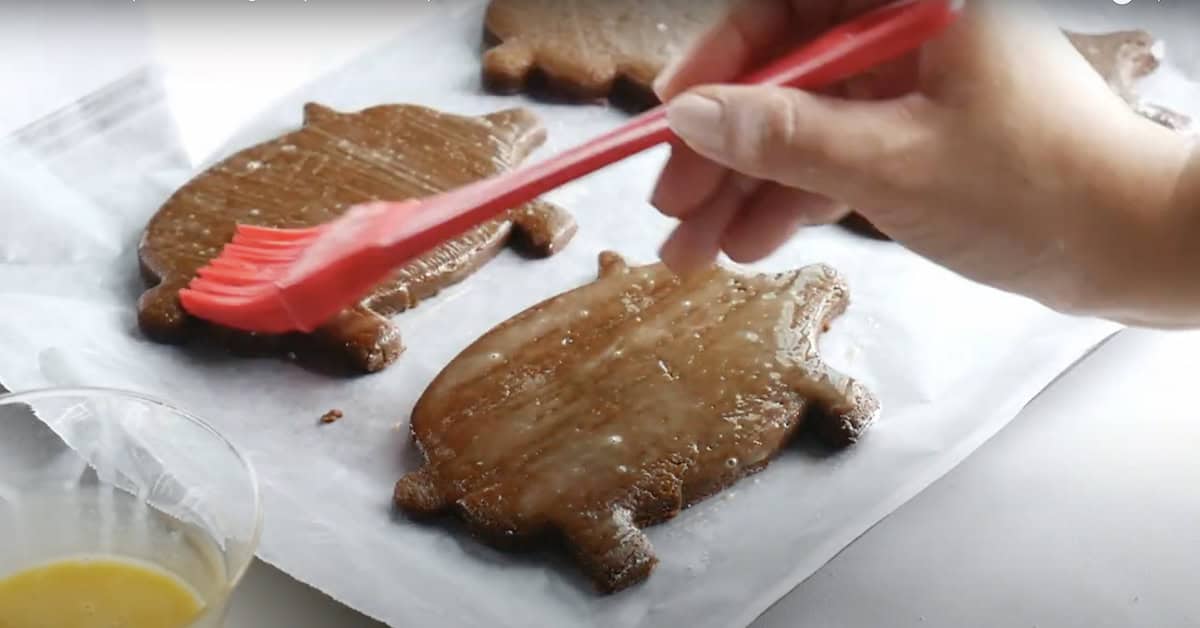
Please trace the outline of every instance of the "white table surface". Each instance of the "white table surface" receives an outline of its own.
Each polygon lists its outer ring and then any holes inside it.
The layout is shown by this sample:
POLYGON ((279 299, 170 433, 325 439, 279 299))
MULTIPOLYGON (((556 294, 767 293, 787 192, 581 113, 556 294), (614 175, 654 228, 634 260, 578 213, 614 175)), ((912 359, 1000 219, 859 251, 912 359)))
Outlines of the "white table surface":
MULTIPOLYGON (((1200 626, 1200 454, 1200 414, 1191 395, 1200 387, 1200 334, 1128 331, 1115 338, 1054 383, 1005 430, 947 476, 870 531, 764 615, 755 628, 803 626, 1023 627, 1200 626)), ((202 19, 162 2, 125 3, 81 0, 75 3, 0 3, 0 135, 121 75, 151 54, 166 68, 190 152, 199 158, 214 148, 247 116, 312 75, 386 39, 411 12, 429 10, 420 0, 367 3, 221 1, 202 19), (148 11, 150 28, 140 19, 148 11)), ((233 600, 229 628, 312 628, 379 626, 265 564, 256 563, 233 600)))

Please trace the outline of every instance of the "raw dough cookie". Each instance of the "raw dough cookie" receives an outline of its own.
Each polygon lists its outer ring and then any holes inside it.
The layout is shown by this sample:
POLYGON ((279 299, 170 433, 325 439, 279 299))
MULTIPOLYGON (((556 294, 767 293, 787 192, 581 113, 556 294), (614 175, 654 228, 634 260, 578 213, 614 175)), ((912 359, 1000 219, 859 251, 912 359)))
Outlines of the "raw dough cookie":
POLYGON ((208 169, 177 191, 149 222, 138 249, 141 266, 150 288, 139 300, 139 325, 146 335, 157 341, 179 343, 197 336, 213 337, 237 353, 294 353, 364 372, 378 371, 394 361, 403 350, 398 330, 387 317, 410 308, 477 270, 517 234, 536 256, 550 256, 568 241, 576 228, 571 218, 558 208, 538 201, 514 210, 436 248, 404 266, 365 299, 312 334, 264 335, 239 332, 207 324, 186 314, 178 303, 178 291, 231 240, 236 223, 289 228, 306 227, 328 222, 355 204, 374 199, 397 200, 426 196, 513 168, 544 141, 545 133, 533 114, 517 108, 479 117, 462 117, 412 105, 382 105, 354 113, 340 113, 317 104, 308 104, 302 129, 244 150, 208 169))
POLYGON ((483 538, 500 544, 560 534, 601 591, 616 591, 646 579, 657 560, 641 528, 673 518, 679 511, 761 469, 804 428, 835 448, 854 443, 879 412, 876 400, 863 386, 825 366, 818 353, 818 336, 847 305, 847 288, 833 269, 819 265, 776 275, 742 276, 716 267, 682 281, 661 265, 630 268, 615 254, 605 253, 597 281, 534 306, 487 333, 453 360, 427 389, 413 412, 411 430, 428 464, 398 481, 393 497, 399 507, 412 514, 429 515, 453 509, 483 538))

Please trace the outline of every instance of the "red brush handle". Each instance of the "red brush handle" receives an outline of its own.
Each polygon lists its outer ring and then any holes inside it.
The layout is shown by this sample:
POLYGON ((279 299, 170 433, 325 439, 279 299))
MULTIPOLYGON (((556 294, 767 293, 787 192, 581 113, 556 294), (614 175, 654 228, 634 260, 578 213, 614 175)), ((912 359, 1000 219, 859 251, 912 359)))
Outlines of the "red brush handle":
MULTIPOLYGON (((415 254, 433 247, 508 209, 530 201, 551 190, 625 158, 660 144, 678 140, 667 124, 664 106, 660 106, 639 116, 622 126, 593 140, 550 159, 425 200, 414 214, 406 217, 403 227, 390 242, 415 254)), ((818 89, 846 79, 910 52, 939 34, 955 20, 962 2, 955 0, 899 0, 837 27, 743 79, 741 83, 783 85, 804 89, 818 89)))

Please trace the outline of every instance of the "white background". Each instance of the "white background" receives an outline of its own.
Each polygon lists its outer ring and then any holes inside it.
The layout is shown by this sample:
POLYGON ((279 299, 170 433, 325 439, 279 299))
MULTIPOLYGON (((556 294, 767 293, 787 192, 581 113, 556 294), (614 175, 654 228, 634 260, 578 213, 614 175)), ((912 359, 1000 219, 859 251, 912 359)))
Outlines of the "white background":
MULTIPOLYGON (((1127 332, 1112 340, 1046 391, 1001 434, 953 472, 865 535, 759 620, 761 626, 1200 626, 1200 599, 1194 593, 1200 578, 1200 462, 1195 452, 1200 436, 1192 394, 1200 365, 1200 335, 1127 332)), ((172 94, 195 123, 181 121, 191 153, 201 157, 220 144, 250 113, 245 103, 264 105, 302 81, 389 37, 412 4, 345 5, 335 14, 327 3, 255 3, 253 13, 237 2, 225 2, 231 21, 218 32, 201 33, 178 14, 151 4, 148 44, 136 13, 117 3, 99 3, 71 14, 35 6, 0 6, 0 90, 6 101, 0 108, 0 133, 11 130, 119 76, 151 50, 168 67, 172 94), (324 10, 327 19, 287 23, 287 15, 324 10)), ((235 601, 230 624, 233 628, 368 626, 372 624, 266 566, 256 565, 235 601)), ((1173 27, 1196 29, 1198 22, 1176 22, 1173 27)), ((1139 14, 1153 20, 1152 5, 1139 14)))

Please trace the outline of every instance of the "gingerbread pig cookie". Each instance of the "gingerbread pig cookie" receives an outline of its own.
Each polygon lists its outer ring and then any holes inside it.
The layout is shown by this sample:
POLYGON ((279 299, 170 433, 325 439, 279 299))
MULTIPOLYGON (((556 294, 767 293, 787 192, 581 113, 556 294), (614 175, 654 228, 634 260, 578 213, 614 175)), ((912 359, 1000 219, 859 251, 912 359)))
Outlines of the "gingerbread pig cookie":
POLYGON ((839 449, 854 443, 878 414, 878 402, 862 385, 826 366, 818 353, 818 336, 847 305, 847 288, 833 269, 819 265, 776 275, 739 275, 717 267, 681 280, 662 265, 631 267, 613 253, 602 254, 599 280, 530 308, 489 332, 456 357, 429 386, 412 414, 411 430, 427 464, 398 481, 394 502, 408 514, 427 515, 453 510, 482 538, 503 546, 517 541, 562 537, 601 591, 617 591, 647 578, 657 560, 641 528, 673 518, 679 511, 760 470, 803 429, 839 449))
POLYGON ((1153 35, 1141 29, 1097 34, 1066 33, 1072 43, 1105 80, 1113 91, 1133 107, 1138 114, 1165 127, 1182 131, 1191 125, 1191 120, 1186 116, 1155 104, 1144 102, 1136 91, 1136 81, 1155 72, 1160 66, 1160 59, 1155 49, 1159 43, 1153 35))
POLYGON ((645 106, 657 103, 650 86, 661 70, 726 9, 730 0, 604 0, 591 2, 552 0, 492 0, 485 16, 485 35, 492 46, 483 56, 483 83, 493 91, 514 92, 532 85, 572 99, 598 99, 613 95, 633 106, 645 106))
POLYGON ((1066 32, 1068 39, 1092 66, 1106 81, 1112 90, 1128 102, 1136 102, 1135 84, 1138 79, 1149 75, 1159 67, 1160 62, 1153 49, 1157 41, 1150 33, 1140 30, 1131 30, 1096 34, 1066 32))
POLYGON ((398 200, 426 196, 513 168, 544 141, 545 133, 533 114, 516 108, 480 117, 457 116, 411 105, 382 105, 354 113, 340 113, 317 104, 308 104, 301 129, 236 153, 202 173, 173 194, 147 225, 139 247, 140 266, 150 287, 138 301, 139 327, 153 340, 177 343, 201 336, 217 340, 237 353, 294 353, 364 372, 378 371, 394 361, 403 349, 397 329, 386 317, 404 311, 472 273, 516 236, 536 256, 550 256, 568 241, 576 228, 571 218, 558 208, 538 201, 512 211, 441 245, 400 268, 365 299, 312 334, 270 336, 232 331, 192 318, 181 309, 177 295, 199 269, 219 254, 239 223, 284 228, 310 227, 333 220, 353 205, 375 199, 398 200))

